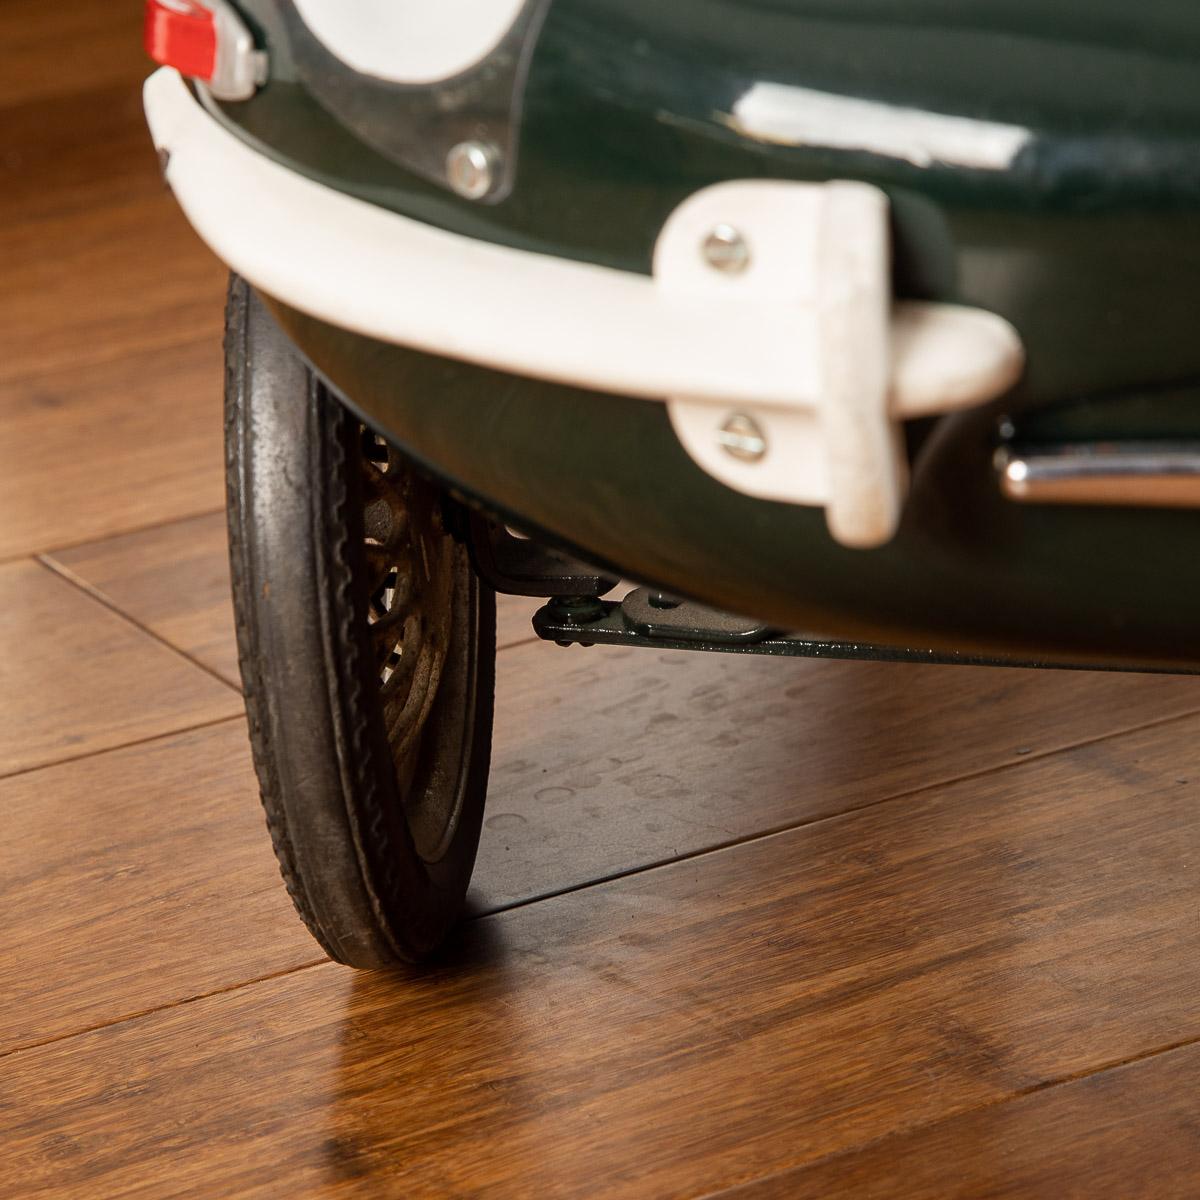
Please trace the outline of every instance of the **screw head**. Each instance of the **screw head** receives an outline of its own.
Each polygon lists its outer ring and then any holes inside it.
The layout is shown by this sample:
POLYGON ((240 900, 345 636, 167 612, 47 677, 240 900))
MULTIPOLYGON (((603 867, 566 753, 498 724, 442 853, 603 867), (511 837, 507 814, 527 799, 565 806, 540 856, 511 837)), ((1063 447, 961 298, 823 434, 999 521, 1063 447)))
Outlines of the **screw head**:
POLYGON ((750 262, 749 248, 740 232, 731 225, 723 223, 714 227, 704 240, 702 248, 705 261, 714 269, 730 275, 742 272, 750 262))
POLYGON ((744 462, 757 462, 763 459, 767 452, 767 441, 763 430, 753 418, 743 412, 730 415, 720 428, 717 437, 718 444, 732 457, 744 462))
POLYGON ((447 180, 453 190, 463 197, 474 200, 481 199, 489 193, 493 186, 498 159, 496 148, 480 141, 466 141, 453 146, 446 157, 446 172, 447 180))

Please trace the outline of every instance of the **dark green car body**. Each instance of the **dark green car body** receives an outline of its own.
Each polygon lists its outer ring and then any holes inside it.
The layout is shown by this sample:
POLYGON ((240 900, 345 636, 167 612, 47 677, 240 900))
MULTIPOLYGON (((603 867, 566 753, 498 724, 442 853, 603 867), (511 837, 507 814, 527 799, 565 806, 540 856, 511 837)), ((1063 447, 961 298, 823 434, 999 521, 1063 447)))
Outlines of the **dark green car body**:
POLYGON ((271 56, 271 78, 252 100, 220 106, 228 126, 290 169, 374 204, 470 237, 648 275, 654 240, 671 210, 694 191, 725 179, 866 180, 891 198, 896 295, 974 305, 1005 317, 1018 331, 1029 355, 1024 381, 998 404, 908 427, 914 481, 899 534, 881 550, 847 550, 830 539, 821 510, 742 496, 704 473, 679 445, 663 405, 521 378, 373 341, 273 304, 293 341, 348 402, 462 493, 622 574, 787 628, 1038 659, 1183 669, 1200 669, 1195 513, 1186 509, 1018 505, 1001 496, 992 460, 1006 419, 1024 441, 1200 440, 1200 9, 1188 1, 1068 0, 552 0, 536 41, 523 94, 514 188, 495 205, 465 201, 372 148, 317 100, 292 67, 287 28, 276 0, 245 0, 239 5, 271 56), (1030 140, 1003 170, 910 161, 860 150, 777 144, 747 136, 734 117, 735 99, 762 80, 1030 130, 1030 140))

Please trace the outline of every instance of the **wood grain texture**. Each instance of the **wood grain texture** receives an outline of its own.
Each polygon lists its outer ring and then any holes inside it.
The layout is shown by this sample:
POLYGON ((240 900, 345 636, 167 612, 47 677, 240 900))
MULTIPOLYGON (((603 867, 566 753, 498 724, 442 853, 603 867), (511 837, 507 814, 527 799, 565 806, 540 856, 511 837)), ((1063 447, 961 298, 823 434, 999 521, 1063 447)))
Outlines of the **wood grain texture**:
POLYGON ((0 133, 6 138, 7 152, 0 162, 0 182, 4 187, 0 208, 6 226, 22 225, 28 239, 47 250, 39 222, 125 202, 136 195, 160 197, 164 186, 152 149, 147 143, 144 120, 135 124, 141 106, 136 94, 124 88, 90 95, 96 102, 82 109, 76 97, 61 98, 52 105, 37 103, 15 109, 0 109, 0 133), (140 162, 140 170, 130 171, 130 161, 140 162))
POLYGON ((0 558, 35 553, 218 508, 224 501, 221 400, 221 349, 215 337, 96 365, 84 370, 72 367, 0 386, 0 558))
POLYGON ((0 724, 0 775, 82 755, 237 714, 241 698, 228 687, 138 629, 38 563, 18 562, 0 566, 0 693, 3 697, 4 719, 0 724))
MULTIPOLYGON (((499 614, 498 708, 491 791, 472 900, 481 911, 883 799, 1200 707, 1200 679, 777 660, 612 649, 566 650, 537 641, 522 645, 533 600, 501 596, 499 614)), ((60 552, 53 560, 152 631, 236 683, 237 673, 222 514, 209 515, 60 552)))
POLYGON ((853 808, 1200 708, 1200 679, 795 660, 605 648, 564 650, 539 643, 510 650, 499 662, 494 762, 476 885, 481 905, 501 905, 853 808))
MULTIPOLYGON (((1002 766, 1075 739, 1114 731, 1118 723, 1160 719, 1195 699, 1189 681, 816 662, 770 663, 728 657, 564 651, 540 643, 512 648, 499 656, 499 717, 487 823, 470 900, 476 914, 535 897, 912 790, 922 780, 1002 766), (947 719, 973 699, 991 713, 990 732, 968 715, 947 719), (1053 730, 1038 731, 1057 712, 1053 730)), ((148 895, 172 894, 174 864, 195 858, 198 843, 215 878, 226 874, 226 859, 260 858, 268 845, 245 760, 245 730, 236 722, 214 740, 241 765, 240 821, 220 828, 197 819, 177 828, 164 818, 159 773, 175 769, 155 746, 20 777, 20 795, 39 795, 46 810, 87 813, 89 819, 71 853, 83 861, 103 861, 112 850, 89 809, 119 805, 122 823, 161 843, 160 852, 138 868, 139 887, 148 895), (75 781, 96 771, 95 797, 80 811, 75 781), (135 785, 108 794, 125 772, 135 785)), ((79 548, 59 559, 152 629, 211 666, 235 671, 225 595, 223 518, 215 514, 79 548)), ((177 1000, 260 975, 277 947, 285 947, 284 966, 295 967, 314 955, 273 871, 262 882, 278 896, 269 920, 247 918, 239 931, 236 908, 214 907, 214 921, 233 943, 201 973, 167 972, 177 1000)), ((20 1009, 18 1040, 41 1040, 153 1007, 163 999, 155 973, 119 971, 80 990, 76 973, 55 971, 43 979, 29 975, 46 994, 45 1006, 20 1009)), ((116 871, 71 907, 105 914, 104 954, 120 960, 122 942, 134 953, 144 914, 116 871)), ((6 906, 18 945, 41 944, 43 910, 26 898, 6 906)), ((194 789, 219 793, 205 812, 217 822, 236 801, 223 764, 218 774, 197 770, 194 789)), ((14 861, 39 862, 46 852, 37 827, 17 827, 9 835, 14 861)), ((92 601, 44 571, 33 578, 91 612, 92 601)), ((139 658, 125 651, 116 666, 146 680, 139 658)), ((59 871, 37 881, 37 889, 56 896, 64 876, 59 871)), ((59 929, 55 961, 74 953, 59 929)), ((111 719, 115 706, 108 699, 89 707, 111 719)), ((228 696, 223 713, 239 711, 237 696, 228 696)), ((140 649, 142 634, 123 629, 140 649)), ((101 681, 116 688, 124 676, 101 681)))
MULTIPOLYGON (((410 977, 358 975, 327 964, 10 1056, 0 1077, 0 1165, 8 1185, 21 1195, 472 1196, 697 1196, 788 1169, 1200 1036, 1200 929, 1195 906, 1200 720, 1189 718, 1048 758, 475 922, 452 963, 410 977)), ((1186 1160, 1166 1183, 1177 1195, 1200 1182, 1186 1160)))
POLYGON ((5 836, 0 841, 0 903, 6 918, 0 929, 0 1055, 16 1046, 50 1039, 323 958, 292 910, 266 836, 243 721, 235 720, 0 781, 5 836))
POLYGON ((47 6, 12 0, 0 11, 0 42, 6 49, 0 93, 0 254, 6 285, 0 304, 0 513, 0 558, 33 552, 214 509, 220 502, 220 329, 225 270, 194 236, 164 186, 141 112, 140 81, 149 70, 140 48, 138 5, 98 5, 81 0, 47 6))
POLYGON ((1200 1046, 1191 1045, 872 1143, 805 1167, 719 1193, 721 1200, 823 1200, 844 1197, 856 1200, 945 1200, 987 1196, 988 1200, 1018 1200, 1041 1197, 1077 1200, 1111 1197, 1126 1200, 1192 1200, 1200 1191, 1200 1125, 1197 1121, 1197 1091, 1200 1084, 1200 1046))
POLYGON ((141 5, 124 0, 120 3, 91 0, 58 0, 50 5, 41 0, 5 0, 0 7, 0 45, 3 49, 5 70, 0 74, 0 107, 38 100, 48 102, 66 93, 73 94, 118 83, 126 84, 149 72, 140 37, 141 5))
POLYGON ((166 190, 99 207, 10 224, 0 228, 0 261, 5 263, 4 352, 0 360, 0 384, 70 367, 81 369, 175 347, 203 338, 217 346, 220 340, 226 270, 191 232, 184 217, 166 190))
MULTIPOLYGON (((571 651, 539 643, 510 649, 499 657, 499 711, 492 792, 470 903, 477 913, 908 791, 923 781, 998 766, 1078 740, 1182 710, 1196 702, 1194 681, 809 662, 777 663, 726 657, 571 651)), ((236 678, 221 513, 64 551, 56 561, 156 633, 213 668, 236 678)), ((151 788, 117 794, 131 828, 155 829, 164 853, 138 872, 150 893, 170 891, 172 863, 193 858, 192 842, 220 844, 231 854, 253 855, 266 847, 251 780, 243 779, 241 841, 159 824, 158 751, 130 751, 128 772, 150 779, 151 788)), ((73 975, 55 972, 49 990, 68 995, 42 1012, 23 1010, 20 1037, 29 1040, 81 1028, 154 1006, 163 993, 143 988, 141 973, 118 974, 79 997, 73 975)), ((182 998, 261 974, 265 948, 288 946, 287 967, 304 963, 314 953, 285 901, 272 910, 274 920, 245 925, 255 936, 216 960, 188 991, 177 971, 169 976, 182 998)), ((53 803, 74 803, 72 772, 36 772, 26 785, 53 803)), ((40 940, 40 929, 26 930, 25 912, 40 920, 39 908, 21 903, 9 907, 22 945, 40 940)), ((120 890, 80 899, 79 906, 120 912, 120 890)), ((108 852, 96 824, 77 851, 90 859, 108 852)), ((13 835, 13 854, 37 861, 44 848, 13 835)), ((220 735, 244 762, 244 734, 238 725, 220 735)), ((140 922, 124 926, 114 920, 113 941, 134 940, 140 922)), ((215 914, 222 930, 236 930, 236 910, 215 914)), ((284 896, 273 872, 264 884, 284 896)), ((223 875, 225 863, 216 855, 211 870, 223 875)))
POLYGON ((51 556, 54 565, 104 597, 109 603, 236 686, 240 686, 230 586, 225 515, 222 511, 74 547, 51 556))
POLYGON ((36 221, 77 214, 142 197, 163 199, 165 187, 143 115, 139 83, 152 65, 139 62, 126 78, 80 92, 66 92, 0 107, 0 129, 6 151, 0 159, 0 209, 6 226, 25 221, 27 236, 36 244, 43 244, 36 221))
MULTIPOLYGON (((49 556, 55 566, 102 595, 108 602, 237 686, 239 679, 230 588, 225 514, 221 511, 76 546, 49 556)), ((498 600, 498 649, 534 639, 529 619, 540 602, 519 597, 500 596, 498 600)))
POLYGON ((545 601, 539 599, 515 596, 497 595, 497 649, 504 649, 524 643, 533 643, 537 638, 531 626, 532 616, 545 601))

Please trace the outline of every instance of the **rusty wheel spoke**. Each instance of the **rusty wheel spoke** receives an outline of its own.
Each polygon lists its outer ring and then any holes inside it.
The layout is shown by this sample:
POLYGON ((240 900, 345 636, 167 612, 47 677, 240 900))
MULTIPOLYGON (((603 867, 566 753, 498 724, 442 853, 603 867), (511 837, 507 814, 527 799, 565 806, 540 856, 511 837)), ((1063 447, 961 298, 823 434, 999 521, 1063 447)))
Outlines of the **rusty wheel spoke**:
POLYGON ((452 607, 454 545, 442 529, 440 511, 426 489, 413 488, 409 471, 396 450, 364 427, 360 431, 362 454, 364 552, 368 630, 389 741, 401 781, 411 779, 419 737, 438 687, 447 651, 452 607), (413 538, 411 530, 421 530, 421 536, 413 538))

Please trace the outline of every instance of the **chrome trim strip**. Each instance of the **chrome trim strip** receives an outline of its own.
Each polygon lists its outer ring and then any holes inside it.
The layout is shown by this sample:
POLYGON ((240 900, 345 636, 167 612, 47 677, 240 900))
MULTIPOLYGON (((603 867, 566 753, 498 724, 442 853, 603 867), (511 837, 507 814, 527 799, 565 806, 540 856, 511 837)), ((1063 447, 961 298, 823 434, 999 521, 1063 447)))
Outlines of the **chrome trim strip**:
POLYGON ((1002 493, 1010 500, 1026 503, 1200 508, 1200 442, 1129 442, 1070 443, 1051 446, 1002 446, 995 455, 1002 493))

